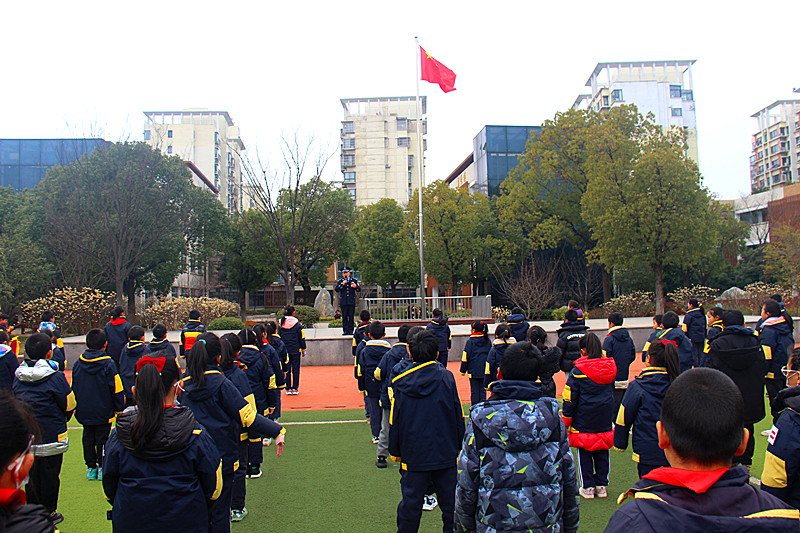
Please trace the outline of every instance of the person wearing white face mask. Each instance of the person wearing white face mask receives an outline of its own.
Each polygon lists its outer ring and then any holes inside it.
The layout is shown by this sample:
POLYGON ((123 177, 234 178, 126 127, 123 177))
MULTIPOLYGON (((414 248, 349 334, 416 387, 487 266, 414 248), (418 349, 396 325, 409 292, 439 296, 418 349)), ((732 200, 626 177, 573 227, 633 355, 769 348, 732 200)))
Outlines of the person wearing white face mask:
POLYGON ((47 533, 57 531, 50 518, 50 514, 43 506, 27 504, 24 488, 34 459, 31 449, 39 430, 33 413, 28 405, 14 398, 4 391, 0 395, 0 433, 3 437, 0 441, 0 531, 7 533, 47 533))

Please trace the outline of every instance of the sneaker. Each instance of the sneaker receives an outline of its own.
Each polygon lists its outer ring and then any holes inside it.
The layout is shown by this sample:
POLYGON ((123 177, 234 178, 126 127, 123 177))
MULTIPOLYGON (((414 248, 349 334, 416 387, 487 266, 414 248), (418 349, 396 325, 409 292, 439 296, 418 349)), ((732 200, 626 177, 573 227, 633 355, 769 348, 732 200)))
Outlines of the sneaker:
POLYGON ((100 466, 97 470, 97 480, 102 480, 103 478, 103 470, 100 466))
POLYGON ((377 468, 382 468, 380 469, 387 468, 388 466, 386 457, 382 456, 378 456, 375 464, 377 468))
POLYGON ((372 438, 372 444, 378 444, 379 442, 379 438, 374 436, 372 438))
POLYGON ((769 430, 763 430, 761 433, 762 436, 767 437, 770 435, 771 431, 771 429, 767 429, 769 430))
POLYGON ((595 488, 596 496, 599 498, 607 498, 608 494, 607 493, 607 487, 603 486, 599 486, 595 488))
POLYGON ((246 476, 247 478, 254 479, 260 478, 262 475, 262 471, 259 466, 255 466, 248 469, 248 472, 246 476))
POLYGON ((58 524, 64 521, 64 516, 60 513, 56 512, 52 512, 54 513, 51 513, 49 518, 50 522, 54 525, 58 524))
POLYGON ((231 513, 231 521, 233 522, 237 522, 241 521, 247 516, 248 512, 246 508, 241 509, 243 510, 232 510, 231 513))
POLYGON ((425 495, 424 498, 422 507, 423 511, 431 511, 437 507, 438 503, 437 499, 435 495, 425 495))
POLYGON ((87 480, 97 480, 98 478, 98 472, 97 468, 93 468, 89 467, 87 469, 87 480))
POLYGON ((591 487, 586 489, 582 488, 579 489, 579 493, 583 498, 588 499, 594 499, 595 495, 595 491, 594 487, 591 487))

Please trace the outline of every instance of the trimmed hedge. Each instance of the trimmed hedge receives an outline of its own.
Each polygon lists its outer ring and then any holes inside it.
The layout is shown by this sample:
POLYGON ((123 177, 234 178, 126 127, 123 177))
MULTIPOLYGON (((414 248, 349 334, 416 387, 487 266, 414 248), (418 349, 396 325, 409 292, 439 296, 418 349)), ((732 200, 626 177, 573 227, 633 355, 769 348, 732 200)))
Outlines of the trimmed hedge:
POLYGON ((244 325, 240 319, 235 317, 220 317, 211 321, 207 329, 212 330, 240 330, 244 328, 244 325))
POLYGON ((343 326, 343 321, 340 317, 339 319, 334 319, 328 322, 328 328, 342 328, 343 326))

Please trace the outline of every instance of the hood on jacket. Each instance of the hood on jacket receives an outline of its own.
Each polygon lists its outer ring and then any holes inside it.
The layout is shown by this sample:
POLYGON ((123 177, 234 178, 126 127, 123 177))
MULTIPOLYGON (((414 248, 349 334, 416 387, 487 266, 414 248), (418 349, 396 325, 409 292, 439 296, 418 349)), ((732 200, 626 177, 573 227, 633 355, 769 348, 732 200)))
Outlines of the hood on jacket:
POLYGON ((413 363, 413 366, 393 379, 392 385, 395 393, 399 392, 415 398, 421 398, 426 397, 433 393, 440 385, 445 378, 445 369, 434 360, 423 363, 413 363))
POLYGON ((497 447, 510 452, 517 452, 536 448, 549 441, 554 441, 553 434, 559 430, 558 401, 553 398, 542 398, 539 386, 532 382, 508 380, 501 380, 493 383, 491 387, 493 394, 490 399, 477 405, 472 409, 471 416, 472 423, 497 447))
POLYGON ((118 326, 123 324, 127 322, 126 318, 124 317, 119 317, 117 318, 111 318, 109 322, 113 326, 118 326))
POLYGON ((448 317, 444 315, 441 315, 443 316, 436 318, 431 319, 431 323, 440 326, 444 326, 446 325, 448 321, 448 317))
POLYGON ((635 379, 641 388, 645 390, 649 395, 656 398, 663 399, 670 384, 669 376, 666 373, 666 369, 662 367, 646 367, 635 379))
POLYGON ((511 324, 513 323, 516 324, 524 322, 525 320, 524 316, 522 314, 516 313, 518 314, 512 314, 506 317, 506 323, 511 324))
POLYGON ((249 367, 254 365, 257 361, 261 359, 262 354, 257 348, 252 345, 243 346, 239 354, 238 359, 240 361, 245 365, 249 367))
POLYGON ((299 321, 296 317, 292 316, 287 316, 281 326, 284 329, 290 329, 300 322, 299 321))
POLYGON ((558 334, 562 331, 584 331, 589 329, 589 328, 582 319, 577 321, 573 321, 571 322, 565 321, 562 323, 557 331, 558 334))
POLYGON ((105 367, 101 362, 107 359, 112 359, 105 352, 98 350, 87 350, 80 356, 80 360, 87 364, 82 365, 84 370, 89 374, 95 375, 103 371, 105 367))
POLYGON ((58 364, 52 360, 40 359, 35 361, 35 363, 31 365, 32 360, 27 360, 16 369, 15 376, 22 382, 36 382, 46 378, 58 371, 58 364))
POLYGON ((777 413, 787 408, 789 408, 800 413, 800 385, 797 386, 785 388, 778 393, 775 400, 775 405, 773 409, 773 413, 777 413))
POLYGON ((771 317, 764 321, 761 326, 763 331, 763 328, 770 327, 774 328, 779 334, 792 335, 792 332, 791 328, 782 315, 777 317, 771 317))
MULTIPOLYGON (((186 407, 176 407, 172 406, 164 408, 163 418, 161 427, 152 435, 142 451, 139 455, 150 458, 168 457, 183 450, 191 438, 197 423, 191 410, 186 407)), ((117 417, 115 430, 120 443, 129 451, 135 453, 131 435, 132 425, 138 415, 138 407, 129 407, 117 417)))
POLYGON ((616 375, 616 364, 613 358, 609 357, 602 357, 591 359, 584 356, 574 362, 575 367, 595 383, 603 385, 613 383, 616 375))
MULTIPOLYGON (((182 397, 184 394, 188 398, 194 401, 201 402, 206 400, 215 395, 224 381, 219 380, 214 383, 209 380, 207 375, 204 380, 202 386, 198 388, 194 383, 190 376, 186 376, 182 382, 183 388, 182 397)), ((214 372, 218 372, 224 377, 219 367, 208 367, 205 373, 214 372)))
POLYGON ((752 366, 754 362, 753 355, 753 351, 760 348, 760 343, 758 338, 752 330, 743 326, 736 325, 727 327, 714 339, 713 350, 719 354, 720 360, 724 361, 724 364, 734 370, 743 370, 752 366), (734 340, 734 336, 739 338, 734 340))
POLYGON ((611 335, 621 342, 625 342, 631 339, 629 332, 624 326, 616 326, 611 328, 610 328, 607 335, 611 335))

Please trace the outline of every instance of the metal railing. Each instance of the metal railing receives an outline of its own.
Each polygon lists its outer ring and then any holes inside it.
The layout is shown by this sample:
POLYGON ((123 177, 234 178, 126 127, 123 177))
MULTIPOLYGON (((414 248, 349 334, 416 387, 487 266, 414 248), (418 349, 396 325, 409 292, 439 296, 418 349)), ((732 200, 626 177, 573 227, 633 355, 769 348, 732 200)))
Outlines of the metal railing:
POLYGON ((425 297, 425 317, 420 308, 420 298, 415 297, 397 298, 365 298, 360 300, 360 308, 369 310, 373 319, 382 320, 402 320, 427 319, 431 318, 433 309, 439 307, 449 318, 492 318, 491 294, 480 296, 449 296, 425 297))

